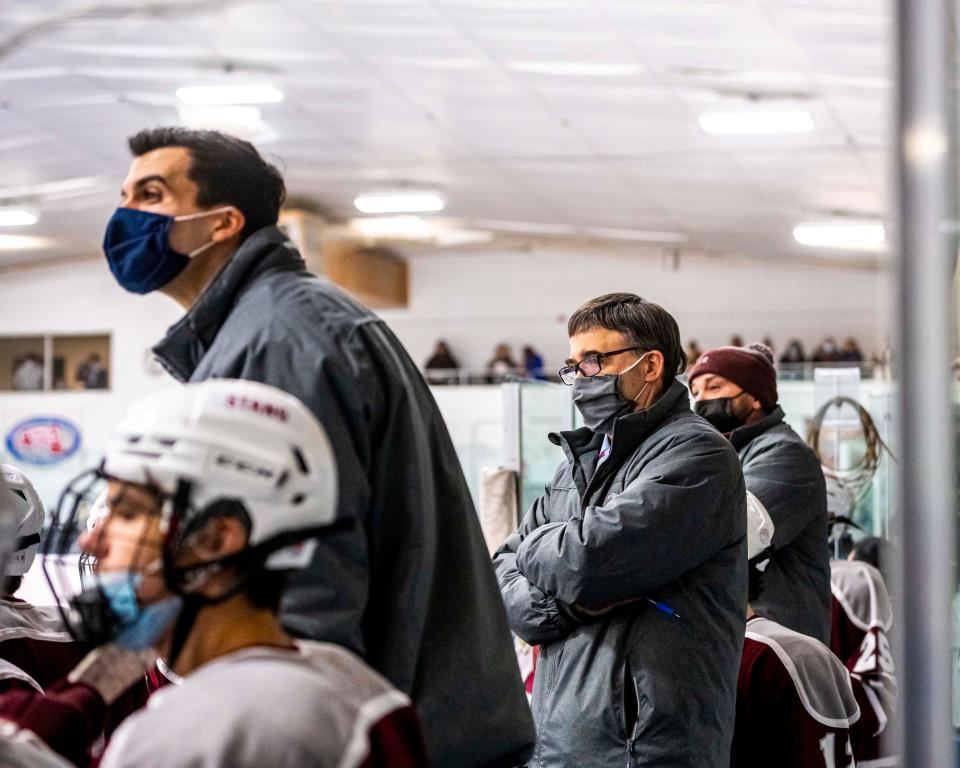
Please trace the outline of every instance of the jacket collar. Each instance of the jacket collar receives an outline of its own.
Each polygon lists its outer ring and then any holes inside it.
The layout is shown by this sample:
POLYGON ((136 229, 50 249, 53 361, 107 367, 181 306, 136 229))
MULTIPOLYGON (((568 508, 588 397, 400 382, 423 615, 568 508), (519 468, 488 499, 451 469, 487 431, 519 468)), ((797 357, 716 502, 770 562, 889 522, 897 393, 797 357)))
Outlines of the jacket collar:
POLYGON ((771 413, 759 421, 752 424, 735 429, 730 435, 729 439, 734 448, 738 450, 745 446, 757 437, 772 428, 784 422, 785 415, 779 404, 771 413))
POLYGON ((258 277, 270 271, 296 271, 305 269, 305 264, 294 246, 277 226, 268 226, 258 230, 246 239, 183 318, 168 329, 166 335, 152 350, 159 362, 180 381, 188 380, 211 345, 239 298, 258 277))
MULTIPOLYGON (((614 422, 613 448, 611 459, 632 453, 648 437, 668 419, 673 416, 685 412, 690 412, 689 393, 685 385, 675 379, 672 384, 651 407, 619 418, 614 422)), ((579 429, 548 434, 548 439, 554 444, 562 447, 570 463, 576 463, 583 454, 599 450, 604 436, 585 427, 579 429)))

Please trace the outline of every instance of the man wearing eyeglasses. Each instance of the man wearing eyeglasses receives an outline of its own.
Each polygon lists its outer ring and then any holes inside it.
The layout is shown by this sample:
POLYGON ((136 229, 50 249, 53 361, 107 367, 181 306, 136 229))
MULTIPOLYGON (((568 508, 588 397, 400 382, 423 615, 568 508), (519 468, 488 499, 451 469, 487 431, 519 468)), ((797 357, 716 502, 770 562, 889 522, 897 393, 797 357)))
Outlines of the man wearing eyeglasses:
POLYGON ((545 493, 530 507, 519 528, 495 554, 495 566, 513 631, 527 642, 541 645, 532 701, 538 736, 533 765, 623 768, 625 758, 628 766, 718 768, 728 767, 746 606, 745 489, 737 455, 719 433, 691 411, 689 392, 675 377, 686 367, 676 320, 662 308, 630 293, 599 296, 580 307, 569 319, 570 358, 560 372, 587 426, 548 436, 566 455, 545 493))

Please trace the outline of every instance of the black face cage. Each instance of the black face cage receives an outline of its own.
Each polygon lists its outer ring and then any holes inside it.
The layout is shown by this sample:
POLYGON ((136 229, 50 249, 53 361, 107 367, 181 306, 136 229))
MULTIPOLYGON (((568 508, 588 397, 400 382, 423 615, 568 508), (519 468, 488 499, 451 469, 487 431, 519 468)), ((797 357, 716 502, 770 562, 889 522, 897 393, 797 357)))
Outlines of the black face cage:
MULTIPOLYGON (((61 494, 56 511, 41 547, 43 572, 68 631, 76 641, 97 645, 113 640, 118 630, 121 621, 111 608, 98 573, 96 558, 79 550, 78 539, 87 528, 89 516, 96 500, 105 489, 109 479, 101 469, 84 472, 69 483, 61 494)), ((129 576, 131 581, 146 559, 145 541, 141 538, 135 545, 135 556, 129 576)), ((162 494, 155 490, 158 499, 162 499, 162 494)), ((115 504, 120 498, 110 500, 115 504)))

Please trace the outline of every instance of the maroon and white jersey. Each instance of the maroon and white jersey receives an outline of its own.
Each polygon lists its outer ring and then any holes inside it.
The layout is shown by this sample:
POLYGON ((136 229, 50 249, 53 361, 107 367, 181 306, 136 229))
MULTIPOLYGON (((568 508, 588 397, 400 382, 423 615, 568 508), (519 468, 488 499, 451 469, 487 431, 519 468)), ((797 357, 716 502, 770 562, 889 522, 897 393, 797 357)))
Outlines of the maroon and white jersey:
POLYGON ((58 609, 54 606, 36 606, 14 598, 0 600, 0 659, 8 661, 26 673, 45 689, 68 674, 84 657, 90 649, 75 642, 64 626, 58 609))
POLYGON ((831 585, 833 597, 832 650, 844 662, 851 674, 852 685, 863 715, 852 733, 855 755, 860 766, 877 768, 899 765, 883 742, 889 720, 895 709, 897 690, 894 664, 887 637, 893 618, 891 603, 882 575, 876 568, 863 561, 831 561, 831 585))
POLYGON ((409 699, 350 652, 334 644, 299 641, 295 649, 256 647, 236 652, 207 663, 186 677, 182 685, 165 687, 151 696, 145 708, 127 719, 116 732, 103 757, 101 768, 163 768, 222 765, 237 768, 324 766, 348 768, 417 768, 428 765, 418 721, 409 699))
POLYGON ((748 621, 738 682, 735 728, 731 756, 731 768, 852 768, 855 764, 849 730, 861 716, 846 668, 828 648, 817 640, 760 617, 753 617, 748 621))

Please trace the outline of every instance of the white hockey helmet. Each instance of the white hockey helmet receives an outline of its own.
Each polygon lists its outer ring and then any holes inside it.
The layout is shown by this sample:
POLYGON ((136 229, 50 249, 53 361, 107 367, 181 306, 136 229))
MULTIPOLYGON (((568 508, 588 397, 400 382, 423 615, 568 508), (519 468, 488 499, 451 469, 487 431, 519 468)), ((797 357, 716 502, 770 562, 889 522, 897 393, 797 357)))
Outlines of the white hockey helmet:
POLYGON ((747 530, 748 560, 752 560, 762 554, 772 546, 775 526, 767 510, 757 497, 748 491, 747 496, 747 530))
MULTIPOLYGON (((108 445, 102 471, 109 478, 155 487, 170 499, 187 483, 189 487, 189 514, 201 514, 214 502, 228 500, 240 502, 250 519, 249 546, 275 552, 266 562, 266 568, 302 568, 310 558, 299 543, 316 535, 335 520, 337 505, 337 471, 327 434, 309 409, 296 398, 270 385, 247 381, 218 379, 172 387, 145 397, 130 408, 108 445)), ((166 514, 170 515, 171 504, 165 504, 166 514)))
POLYGON ((13 512, 15 525, 11 525, 15 541, 4 571, 5 576, 13 577, 22 576, 28 572, 34 561, 39 544, 44 518, 44 508, 35 488, 25 474, 11 465, 0 464, 3 482, 0 486, 0 494, 4 494, 2 505, 6 513, 13 512))

